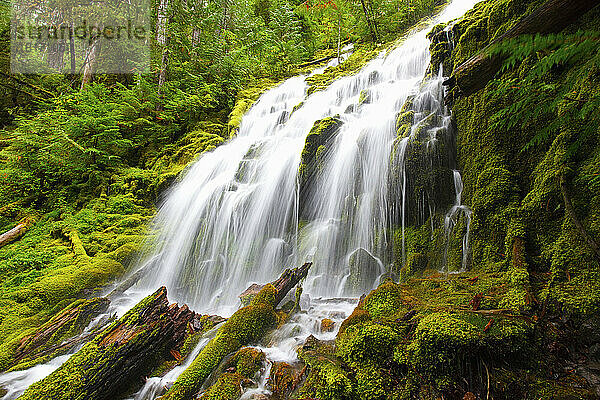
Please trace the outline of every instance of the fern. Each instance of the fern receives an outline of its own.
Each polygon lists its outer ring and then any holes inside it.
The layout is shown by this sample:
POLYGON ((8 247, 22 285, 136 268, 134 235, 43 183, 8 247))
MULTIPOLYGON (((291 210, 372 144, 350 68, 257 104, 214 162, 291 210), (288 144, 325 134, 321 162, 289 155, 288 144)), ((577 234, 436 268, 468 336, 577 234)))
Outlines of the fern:
POLYGON ((600 93, 590 93, 572 89, 586 84, 581 79, 595 79, 600 66, 600 36, 595 31, 579 31, 573 34, 525 35, 496 44, 489 50, 491 54, 501 54, 505 59, 500 73, 510 71, 527 63, 532 64, 520 78, 504 79, 500 77, 490 83, 492 97, 512 99, 511 103, 494 114, 491 119, 492 127, 498 129, 510 129, 520 126, 531 126, 543 121, 543 128, 537 129, 535 134, 522 149, 526 150, 541 146, 550 141, 563 125, 577 127, 581 130, 568 149, 569 153, 575 152, 596 130, 600 122, 597 111, 600 106, 600 93), (576 66, 579 68, 576 73, 564 72, 576 66), (582 77, 581 71, 585 72, 582 77))

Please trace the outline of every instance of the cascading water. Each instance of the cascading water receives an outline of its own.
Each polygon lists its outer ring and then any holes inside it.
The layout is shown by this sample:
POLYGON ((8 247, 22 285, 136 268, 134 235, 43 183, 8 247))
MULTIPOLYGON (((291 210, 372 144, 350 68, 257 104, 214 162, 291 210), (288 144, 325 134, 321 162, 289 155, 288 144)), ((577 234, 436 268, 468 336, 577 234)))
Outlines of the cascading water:
MULTIPOLYGON (((308 85, 304 76, 295 77, 266 92, 243 118, 238 135, 227 143, 204 155, 190 167, 181 181, 171 189, 155 220, 157 234, 150 244, 143 279, 123 297, 122 304, 128 304, 161 286, 167 286, 171 299, 187 304, 198 312, 230 315, 238 306, 237 296, 253 282, 266 282, 275 279, 284 268, 312 260, 314 265, 304 284, 304 291, 313 297, 355 295, 370 290, 386 270, 384 261, 389 250, 387 232, 391 224, 402 223, 402 258, 405 259, 404 230, 410 210, 423 216, 429 210, 432 227, 436 204, 431 192, 414 192, 416 178, 408 166, 412 159, 408 153, 415 140, 424 142, 427 150, 434 149, 441 133, 449 131, 450 118, 443 105, 442 75, 426 77, 430 59, 427 33, 433 25, 459 17, 480 0, 454 0, 423 29, 412 33, 395 49, 374 59, 356 75, 338 79, 325 90, 307 95, 308 85), (300 188, 298 170, 307 136, 316 122, 333 116, 337 127, 327 142, 319 147, 318 172, 312 175, 308 186, 300 188), (399 134, 396 117, 408 108, 412 114, 406 134, 399 134)), ((0 383, 11 389, 3 399, 16 398, 30 383, 45 376, 67 359, 67 354, 14 376, 0 375, 0 383)), ((301 337, 281 329, 270 346, 263 348, 270 359, 294 360, 293 347, 301 337)), ((307 332, 318 333, 316 325, 325 307, 336 308, 321 298, 321 305, 295 317, 286 327, 301 326, 307 332)), ((454 205, 447 214, 446 232, 451 232, 460 212, 470 219, 470 211, 461 203, 462 183, 456 171, 454 205)), ((135 398, 153 398, 157 387, 166 383, 157 379, 149 382, 135 398)), ((468 247, 468 227, 463 239, 463 269, 466 264, 468 247)), ((339 315, 340 322, 351 311, 356 300, 347 300, 348 305, 339 315)), ((165 379, 175 379, 180 367, 165 379)), ((110 307, 120 315, 125 309, 110 307)), ((425 164, 433 165, 430 157, 425 157, 425 164)), ((435 189, 448 192, 451 187, 435 189)))
MULTIPOLYGON (((339 285, 351 273, 352 261, 359 263, 360 279, 372 286, 384 269, 380 257, 387 242, 390 202, 387 190, 392 152, 397 135, 395 118, 409 97, 414 97, 415 120, 412 137, 433 114, 440 120, 438 127, 450 123, 440 101, 441 76, 422 83, 429 64, 429 41, 426 37, 429 27, 409 35, 399 47, 367 64, 358 74, 337 80, 328 89, 308 95, 305 77, 294 77, 265 93, 244 117, 237 136, 228 143, 201 157, 170 192, 156 219, 158 238, 153 251, 157 261, 142 284, 150 289, 166 284, 172 297, 198 310, 228 314, 235 310, 237 296, 252 282, 264 282, 274 279, 285 267, 313 259, 314 265, 305 285, 305 291, 313 295, 332 295, 353 294, 352 285, 339 285), (317 120, 334 116, 342 123, 320 156, 319 172, 312 180, 302 201, 303 215, 299 215, 298 167, 307 135, 317 120), (298 232, 299 218, 306 222, 298 232)), ((478 0, 456 0, 434 19, 429 26, 458 17, 475 4, 478 0)), ((435 138, 435 126, 429 129, 433 142, 435 138)))
POLYGON ((466 226, 465 233, 462 239, 462 270, 467 269, 468 256, 470 225, 472 212, 468 206, 462 204, 462 200, 463 182, 459 171, 455 170, 453 172, 453 177, 456 195, 454 204, 445 216, 444 226, 447 240, 446 241, 445 257, 447 260, 448 252, 448 248, 450 244, 450 237, 454 228, 457 225, 459 217, 464 216, 466 226))

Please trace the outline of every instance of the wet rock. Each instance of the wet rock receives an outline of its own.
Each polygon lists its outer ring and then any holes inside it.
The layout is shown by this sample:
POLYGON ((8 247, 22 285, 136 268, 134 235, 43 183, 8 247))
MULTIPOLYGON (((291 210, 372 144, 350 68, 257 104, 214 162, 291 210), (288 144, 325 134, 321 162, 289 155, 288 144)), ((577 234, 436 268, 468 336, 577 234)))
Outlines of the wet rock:
POLYGON ((370 292, 378 276, 381 274, 382 270, 380 262, 367 251, 363 248, 359 248, 350 255, 348 264, 350 271, 350 276, 348 279, 346 286, 347 291, 354 294, 358 294, 370 292))
POLYGON ((320 326, 321 332, 331 332, 333 331, 335 326, 335 322, 332 320, 328 318, 326 318, 321 321, 321 328, 320 326))
POLYGON ((269 379, 273 399, 287 399, 296 387, 298 382, 301 378, 302 371, 298 368, 285 362, 274 362, 271 371, 269 379))
POLYGON ((362 90, 359 97, 359 105, 366 104, 370 104, 372 101, 372 95, 370 91, 368 90, 362 90))

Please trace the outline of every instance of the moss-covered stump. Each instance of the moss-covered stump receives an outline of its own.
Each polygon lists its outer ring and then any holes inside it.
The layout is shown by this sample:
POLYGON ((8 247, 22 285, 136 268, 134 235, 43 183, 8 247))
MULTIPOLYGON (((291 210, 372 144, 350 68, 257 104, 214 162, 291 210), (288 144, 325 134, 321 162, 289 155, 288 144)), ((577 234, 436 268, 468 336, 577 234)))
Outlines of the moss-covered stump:
POLYGON ((165 395, 160 398, 164 400, 183 400, 192 399, 200 390, 206 379, 228 354, 235 352, 243 346, 258 341, 270 330, 276 327, 278 323, 278 316, 275 309, 288 292, 306 276, 312 263, 306 263, 301 267, 285 271, 278 280, 264 286, 248 305, 235 312, 219 329, 216 335, 199 354, 189 367, 184 371, 165 395))
POLYGON ((170 351, 179 347, 188 333, 188 326, 195 314, 186 306, 179 307, 175 304, 169 304, 165 287, 144 299, 117 321, 110 325, 54 372, 44 379, 30 386, 20 399, 24 400, 31 399, 77 400, 114 399, 137 382, 164 359, 170 357, 170 351))
POLYGON ((88 300, 77 300, 36 330, 35 332, 22 338, 14 354, 14 366, 11 370, 25 369, 30 366, 65 353, 83 341, 88 340, 95 332, 91 332, 83 337, 78 337, 93 318, 102 313, 108 308, 110 301, 105 298, 96 298, 88 300))

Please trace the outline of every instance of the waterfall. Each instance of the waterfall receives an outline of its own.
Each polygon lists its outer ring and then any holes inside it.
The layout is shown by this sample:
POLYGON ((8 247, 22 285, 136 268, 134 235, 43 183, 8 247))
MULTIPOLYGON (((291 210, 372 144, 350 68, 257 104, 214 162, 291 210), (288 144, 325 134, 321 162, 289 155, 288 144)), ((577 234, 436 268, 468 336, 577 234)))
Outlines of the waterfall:
POLYGON ((454 204, 448 212, 445 217, 444 225, 446 237, 445 260, 448 256, 448 249, 450 245, 450 238, 454 229, 457 224, 460 217, 464 215, 466 227, 462 240, 462 270, 464 271, 467 267, 468 258, 469 240, 471 217, 472 212, 468 206, 462 204, 462 199, 463 183, 459 170, 453 170, 453 178, 455 190, 455 200, 454 204))
MULTIPOLYGON (((420 176, 430 176, 439 158, 447 158, 449 150, 437 144, 450 134, 450 116, 443 103, 442 74, 428 73, 430 59, 428 33, 432 26, 458 18, 480 0, 454 0, 422 29, 413 31, 393 51, 382 53, 355 75, 337 79, 327 89, 308 94, 307 76, 293 77, 264 93, 243 118, 237 136, 214 150, 204 154, 188 168, 181 180, 169 192, 154 221, 155 234, 146 246, 144 277, 136 286, 114 301, 106 315, 121 315, 139 299, 160 286, 167 286, 170 300, 186 303, 197 312, 230 315, 239 307, 238 295, 252 283, 272 281, 285 269, 312 260, 314 264, 304 284, 304 292, 314 297, 350 296, 361 294, 376 285, 388 268, 385 253, 389 251, 388 229, 399 223, 402 227, 402 259, 406 260, 404 231, 409 217, 426 223, 426 209, 433 232, 435 211, 445 209, 435 201, 436 193, 452 193, 451 184, 416 188, 420 176), (316 122, 333 116, 338 127, 319 153, 318 171, 302 189, 298 172, 307 137, 316 122), (401 134, 397 125, 401 115, 408 115, 408 130, 401 134), (411 149, 421 148, 415 170, 411 149)), ((306 315, 297 315, 274 336, 272 347, 262 348, 271 359, 295 360, 295 346, 305 332, 319 335, 318 321, 325 316, 336 319, 337 328, 354 308, 355 299, 347 299, 339 305, 319 299, 306 315)), ((68 354, 27 370, 0 374, 0 385, 9 389, 3 399, 15 399, 33 382, 45 377, 69 358, 68 354)), ((467 266, 470 211, 462 202, 462 179, 453 165, 454 197, 445 216, 446 260, 451 235, 461 214, 467 219, 466 232, 462 239, 462 269, 467 266)), ((135 398, 152 398, 163 386, 177 377, 206 343, 208 339, 202 341, 183 365, 174 369, 166 377, 150 380, 135 398)), ((334 339, 336 331, 324 336, 334 339)))
MULTIPOLYGON (((423 29, 413 32, 388 54, 382 53, 355 75, 338 79, 327 89, 307 95, 306 76, 293 77, 263 94, 242 120, 238 135, 227 143, 202 156, 190 167, 181 181, 171 189, 155 220, 157 235, 149 258, 155 258, 156 262, 140 284, 150 289, 166 284, 173 299, 189 304, 193 309, 229 314, 235 310, 237 297, 250 283, 272 280, 285 268, 313 259, 314 265, 304 289, 314 295, 343 295, 352 292, 350 285, 338 285, 351 274, 352 263, 356 264, 367 287, 373 286, 383 271, 382 252, 388 244, 390 197, 387 190, 393 150, 397 139, 396 116, 410 97, 415 113, 411 134, 402 140, 400 151, 403 157, 407 142, 417 135, 422 124, 431 124, 433 114, 439 120, 427 129, 433 144, 436 130, 448 124, 449 120, 440 101, 441 75, 424 81, 429 64, 429 40, 425 37, 431 26, 458 17, 475 4, 477 0, 454 0, 423 29), (298 168, 307 136, 316 121, 333 116, 342 124, 320 157, 319 174, 312 179, 302 202, 302 216, 299 210, 298 168)), ((402 221, 405 221, 406 174, 402 171, 402 221)))

